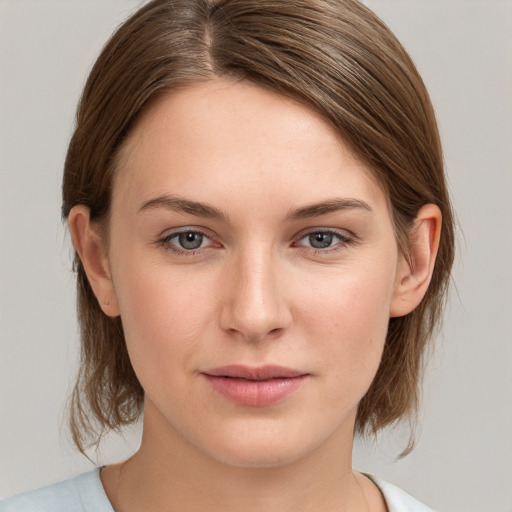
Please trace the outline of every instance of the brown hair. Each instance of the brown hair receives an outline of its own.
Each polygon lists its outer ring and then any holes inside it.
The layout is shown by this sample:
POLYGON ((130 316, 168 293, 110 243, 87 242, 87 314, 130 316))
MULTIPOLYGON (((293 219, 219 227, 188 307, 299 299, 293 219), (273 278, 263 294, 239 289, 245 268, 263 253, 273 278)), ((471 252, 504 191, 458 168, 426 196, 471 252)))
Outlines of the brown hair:
MULTIPOLYGON (((321 114, 372 170, 389 197, 399 247, 407 255, 408 233, 420 207, 430 202, 439 206, 443 215, 440 246, 431 284, 421 304, 405 317, 391 319, 381 365, 370 388, 359 405, 356 427, 359 433, 374 433, 400 419, 416 417, 423 352, 441 317, 454 251, 453 219, 444 176, 442 152, 433 109, 427 91, 410 57, 387 27, 370 10, 353 0, 152 0, 133 15, 112 35, 91 71, 79 105, 75 129, 66 158, 63 183, 63 215, 66 219, 72 207, 82 203, 90 208, 92 220, 107 221, 117 152, 142 109, 157 95, 216 76, 240 78, 304 102, 321 114)), ((97 444, 104 433, 135 421, 143 411, 143 390, 131 366, 125 345, 121 319, 104 316, 91 289, 79 258, 75 255, 82 362, 71 400, 71 429, 75 443, 82 452, 90 444, 97 444)))

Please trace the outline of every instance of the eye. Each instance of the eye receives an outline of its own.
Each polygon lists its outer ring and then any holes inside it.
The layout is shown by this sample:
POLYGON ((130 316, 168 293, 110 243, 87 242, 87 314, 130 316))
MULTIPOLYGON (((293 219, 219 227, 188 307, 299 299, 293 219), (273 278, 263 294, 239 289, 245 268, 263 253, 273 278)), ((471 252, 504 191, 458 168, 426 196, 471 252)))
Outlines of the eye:
POLYGON ((327 248, 332 245, 333 241, 335 237, 332 233, 319 232, 313 233, 308 235, 307 239, 309 244, 313 247, 318 249, 322 249, 327 248))
POLYGON ((192 253, 196 250, 210 246, 212 242, 210 238, 200 231, 191 229, 187 229, 182 231, 169 234, 160 240, 160 243, 174 252, 181 254, 188 253, 192 253))
POLYGON ((354 241, 349 237, 341 233, 331 230, 317 230, 308 233, 300 239, 297 245, 308 247, 315 250, 325 250, 325 252, 342 248, 343 247, 352 243, 354 241))
POLYGON ((173 237, 179 245, 180 247, 188 250, 192 250, 197 249, 201 247, 205 238, 205 236, 201 233, 189 231, 187 232, 181 233, 173 237))

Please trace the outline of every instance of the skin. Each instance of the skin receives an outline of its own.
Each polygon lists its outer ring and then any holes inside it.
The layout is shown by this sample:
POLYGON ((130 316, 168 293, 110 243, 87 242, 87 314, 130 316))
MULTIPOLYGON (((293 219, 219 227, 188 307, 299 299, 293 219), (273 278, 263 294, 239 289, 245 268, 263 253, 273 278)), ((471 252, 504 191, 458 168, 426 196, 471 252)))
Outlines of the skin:
POLYGON ((422 207, 414 228, 413 269, 399 253, 386 197, 369 170, 360 163, 330 126, 310 108, 247 83, 217 79, 160 97, 142 114, 122 149, 113 190, 108 246, 90 220, 86 206, 74 207, 69 220, 72 238, 100 304, 107 316, 121 315, 131 361, 145 392, 144 432, 140 450, 126 462, 103 469, 102 483, 116 511, 231 511, 387 510, 383 499, 373 482, 352 470, 352 443, 357 406, 378 370, 389 318, 409 313, 420 301, 428 287, 439 239, 440 211, 433 204, 422 207), (231 364, 254 366, 276 364, 300 370, 308 375, 296 392, 266 408, 237 405, 215 392, 201 373, 206 369, 231 364), (202 245, 193 251, 180 247, 179 230, 197 234, 202 245), (312 248, 316 235, 328 240, 325 248, 312 248), (178 198, 208 206, 201 211, 178 198), (306 208, 323 203, 323 211, 306 208))

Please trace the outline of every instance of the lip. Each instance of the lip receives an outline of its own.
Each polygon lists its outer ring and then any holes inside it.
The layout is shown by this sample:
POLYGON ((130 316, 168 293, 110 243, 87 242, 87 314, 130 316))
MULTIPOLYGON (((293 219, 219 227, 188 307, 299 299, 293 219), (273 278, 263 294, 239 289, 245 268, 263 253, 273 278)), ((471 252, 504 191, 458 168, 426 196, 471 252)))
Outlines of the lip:
POLYGON ((214 390, 230 401, 240 405, 256 407, 263 407, 278 403, 298 389, 304 381, 308 378, 309 374, 305 372, 281 366, 273 365, 254 367, 239 365, 230 365, 205 370, 200 372, 214 390))

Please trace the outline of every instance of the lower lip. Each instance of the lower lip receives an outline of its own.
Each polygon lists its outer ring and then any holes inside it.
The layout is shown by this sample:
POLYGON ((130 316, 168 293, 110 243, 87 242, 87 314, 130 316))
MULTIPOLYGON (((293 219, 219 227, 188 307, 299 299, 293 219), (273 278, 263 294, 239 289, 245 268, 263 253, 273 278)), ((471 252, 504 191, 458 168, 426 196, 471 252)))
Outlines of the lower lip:
POLYGON ((236 378, 212 376, 203 374, 214 390, 229 400, 240 405, 256 407, 262 407, 278 403, 298 389, 307 377, 306 375, 290 378, 280 378, 265 380, 249 380, 236 378))

